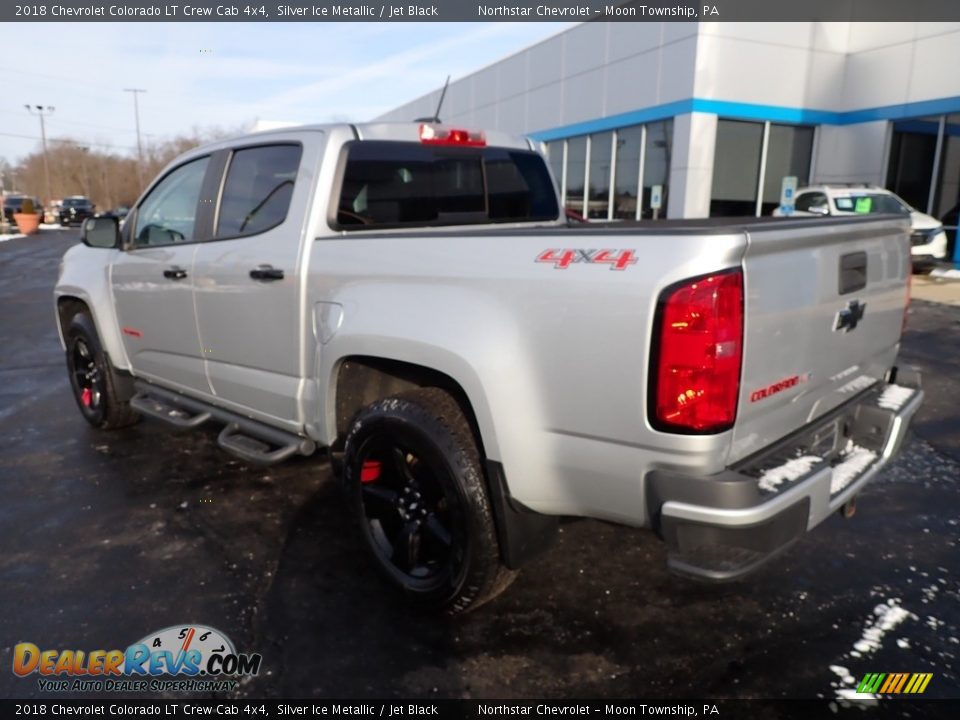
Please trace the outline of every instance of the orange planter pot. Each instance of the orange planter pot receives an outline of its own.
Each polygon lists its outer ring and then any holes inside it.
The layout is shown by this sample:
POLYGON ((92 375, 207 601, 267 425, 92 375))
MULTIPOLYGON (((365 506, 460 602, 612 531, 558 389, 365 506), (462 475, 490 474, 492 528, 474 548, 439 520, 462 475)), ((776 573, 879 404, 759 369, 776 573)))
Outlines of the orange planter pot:
POLYGON ((39 231, 40 215, 36 213, 31 214, 13 213, 14 221, 17 226, 19 232, 26 235, 34 234, 39 231))

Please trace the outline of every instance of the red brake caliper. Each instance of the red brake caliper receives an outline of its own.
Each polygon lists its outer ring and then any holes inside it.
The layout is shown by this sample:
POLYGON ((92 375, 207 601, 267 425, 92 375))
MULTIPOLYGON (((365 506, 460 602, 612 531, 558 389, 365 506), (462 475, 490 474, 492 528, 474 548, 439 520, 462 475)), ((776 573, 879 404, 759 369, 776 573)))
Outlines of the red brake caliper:
POLYGON ((81 401, 84 407, 91 408, 93 396, 91 388, 83 388, 81 395, 81 401))
POLYGON ((361 483, 371 483, 375 482, 379 479, 381 472, 381 462, 373 460, 364 461, 361 469, 360 478, 361 483))

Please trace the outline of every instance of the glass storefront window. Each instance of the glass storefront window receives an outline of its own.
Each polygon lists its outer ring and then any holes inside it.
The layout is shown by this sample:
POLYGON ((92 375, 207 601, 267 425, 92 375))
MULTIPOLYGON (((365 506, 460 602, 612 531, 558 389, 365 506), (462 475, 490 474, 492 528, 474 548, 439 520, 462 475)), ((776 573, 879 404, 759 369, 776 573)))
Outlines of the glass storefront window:
POLYGON ((764 124, 760 123, 726 120, 718 120, 710 212, 710 216, 755 216, 764 124))
POLYGON ((636 216, 638 195, 639 167, 641 148, 642 126, 635 126, 617 130, 616 167, 614 190, 614 198, 613 219, 635 220, 636 216))
POLYGON ((796 176, 801 188, 809 182, 815 128, 808 126, 796 126, 720 119, 717 128, 710 212, 710 216, 755 216, 758 212, 758 192, 760 199, 759 214, 768 216, 778 207, 783 177, 796 176), (765 167, 762 166, 765 127, 767 128, 765 167))
POLYGON ((562 188, 563 166, 564 140, 559 140, 546 143, 547 158, 551 172, 557 183, 559 192, 562 188))
MULTIPOLYGON (((662 205, 657 214, 658 218, 666 218, 668 188, 672 150, 672 119, 647 124, 627 127, 586 136, 571 137, 566 140, 565 208, 592 220, 605 220, 612 219, 633 220, 638 218, 638 208, 643 208, 640 217, 651 218, 655 216, 650 207, 650 198, 652 186, 662 185, 662 205), (584 185, 587 185, 586 209, 584 194, 584 185), (589 146, 589 168, 586 166, 589 146), (613 207, 609 207, 613 192, 613 207)), ((559 173, 562 166, 563 140, 547 143, 550 166, 559 173)))
POLYGON ((651 123, 646 126, 646 137, 643 185, 642 218, 647 219, 655 217, 662 218, 666 217, 668 186, 672 148, 672 120, 651 123), (651 190, 656 184, 662 186, 661 208, 655 212, 650 206, 651 190))
POLYGON ((608 220, 609 197, 613 132, 605 132, 590 136, 590 145, 589 195, 587 217, 591 219, 608 220))
POLYGON ((582 215, 584 211, 584 191, 586 167, 586 136, 581 136, 568 139, 567 144, 566 193, 565 204, 566 208, 582 215))
POLYGON ((808 184, 813 145, 814 129, 810 127, 771 124, 768 139, 767 157, 763 190, 761 215, 769 215, 779 206, 783 177, 794 176, 798 178, 798 186, 802 187, 808 184))
POLYGON ((940 116, 900 121, 894 123, 886 186, 912 206, 924 212, 927 207, 930 193, 932 169, 934 165, 940 122, 940 116))

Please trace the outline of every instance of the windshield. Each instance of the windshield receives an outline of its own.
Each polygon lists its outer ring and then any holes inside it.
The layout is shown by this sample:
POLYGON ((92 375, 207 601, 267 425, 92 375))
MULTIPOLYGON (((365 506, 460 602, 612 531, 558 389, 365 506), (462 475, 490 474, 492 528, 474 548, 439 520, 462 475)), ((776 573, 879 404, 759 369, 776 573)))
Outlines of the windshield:
POLYGON ((899 199, 893 195, 878 193, 866 193, 834 198, 835 208, 840 212, 849 212, 859 214, 882 214, 886 213, 901 214, 908 214, 911 209, 899 199))
POLYGON ((82 198, 69 198, 63 201, 63 205, 66 207, 81 207, 89 205, 89 200, 82 198))

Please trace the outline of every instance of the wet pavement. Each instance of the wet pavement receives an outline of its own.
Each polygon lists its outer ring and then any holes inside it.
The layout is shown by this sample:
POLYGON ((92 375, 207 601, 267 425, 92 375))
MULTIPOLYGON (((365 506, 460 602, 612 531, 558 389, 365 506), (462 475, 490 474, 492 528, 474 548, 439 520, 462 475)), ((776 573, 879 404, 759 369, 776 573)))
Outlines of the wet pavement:
POLYGON ((854 519, 832 518, 774 563, 745 581, 717 586, 677 578, 664 571, 665 549, 651 533, 593 521, 564 521, 559 542, 546 557, 525 570, 502 598, 463 619, 439 619, 410 612, 385 589, 367 561, 325 460, 301 459, 268 469, 251 468, 218 450, 212 429, 184 435, 148 420, 121 432, 95 432, 83 422, 71 396, 54 323, 51 296, 60 256, 77 238, 76 232, 46 231, 38 237, 0 242, 0 438, 0 697, 51 697, 10 672, 14 644, 29 641, 43 648, 120 649, 154 631, 177 624, 201 623, 223 630, 242 652, 262 652, 263 670, 233 693, 240 697, 519 697, 842 698, 868 672, 933 672, 926 696, 960 698, 956 659, 960 653, 960 550, 960 307, 914 301, 902 355, 924 372, 928 398, 900 458, 861 494, 854 519))

